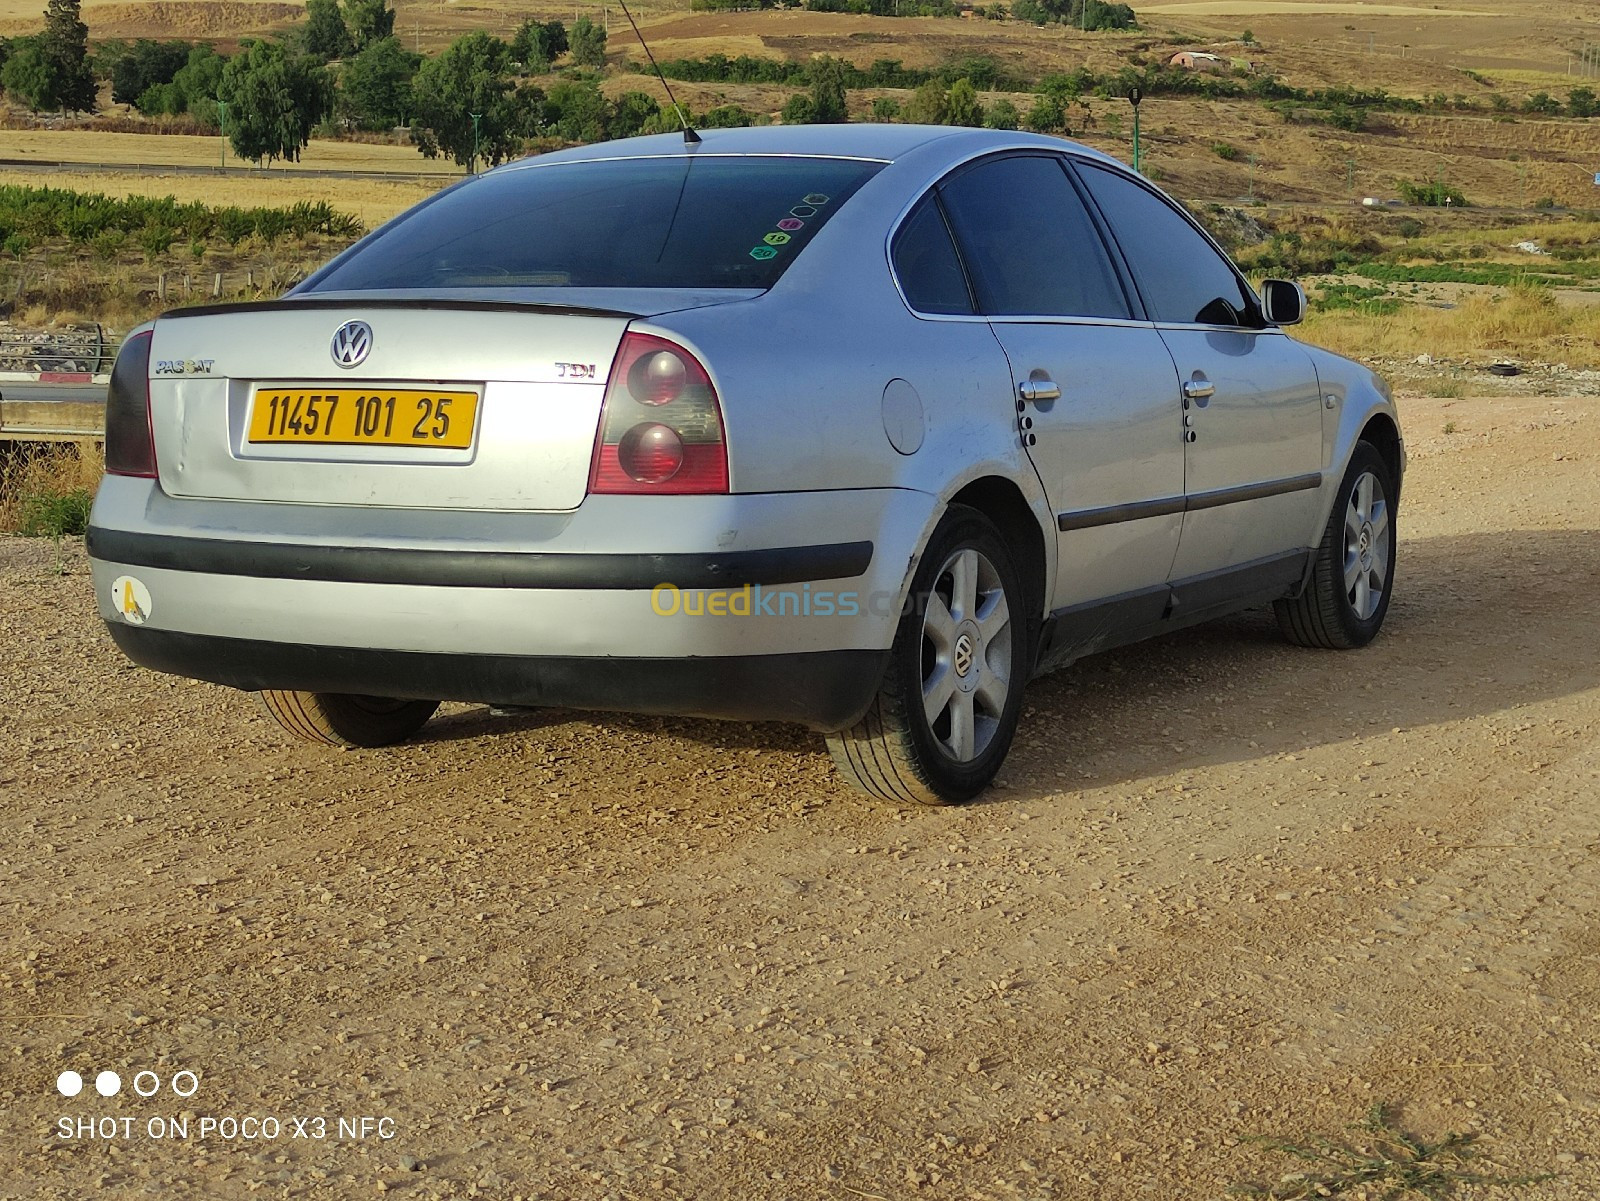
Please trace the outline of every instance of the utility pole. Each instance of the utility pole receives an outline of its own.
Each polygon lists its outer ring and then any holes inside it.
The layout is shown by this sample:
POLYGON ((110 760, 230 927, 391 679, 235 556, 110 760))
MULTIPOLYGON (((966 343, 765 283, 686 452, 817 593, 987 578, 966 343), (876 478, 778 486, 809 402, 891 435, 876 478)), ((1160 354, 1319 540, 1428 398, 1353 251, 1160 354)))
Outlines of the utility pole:
POLYGON ((1133 108, 1133 122, 1132 165, 1133 169, 1137 174, 1140 170, 1140 158, 1141 154, 1140 139, 1140 115, 1139 110, 1142 97, 1142 92, 1140 88, 1132 87, 1128 94, 1128 99, 1133 108))
POLYGON ((1346 186, 1347 194, 1353 194, 1353 178, 1356 161, 1353 159, 1347 159, 1346 168, 1346 186))
POLYGON ((1253 152, 1249 157, 1249 164, 1250 172, 1249 177, 1248 200, 1253 202, 1254 198, 1254 183, 1255 171, 1257 160, 1257 155, 1253 152))
POLYGON ((226 123, 227 103, 219 98, 216 102, 219 110, 219 133, 221 137, 221 144, 219 148, 219 168, 225 169, 225 156, 227 143, 226 132, 226 123))
POLYGON ((479 153, 481 113, 469 113, 473 128, 473 149, 469 174, 476 174, 476 164, 479 153))

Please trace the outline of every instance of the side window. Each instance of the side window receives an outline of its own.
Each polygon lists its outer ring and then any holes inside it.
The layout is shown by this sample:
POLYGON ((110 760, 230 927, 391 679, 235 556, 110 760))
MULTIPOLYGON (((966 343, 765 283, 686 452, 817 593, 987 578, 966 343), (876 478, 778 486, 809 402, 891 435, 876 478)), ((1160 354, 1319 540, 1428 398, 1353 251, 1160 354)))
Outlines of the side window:
POLYGON ((1072 316, 1126 319, 1131 316, 1128 302, 1103 242, 1061 162, 1053 156, 1015 156, 985 161, 954 176, 940 187, 954 233, 971 275, 980 313, 997 316, 1072 316))
POLYGON ((935 314, 972 314, 973 306, 966 279, 943 215, 932 193, 924 197, 901 227, 892 247, 893 265, 908 303, 919 312, 935 314))
POLYGON ((1159 322, 1236 326, 1256 324, 1254 302, 1229 264, 1188 220, 1155 193, 1118 172, 1080 162, 1078 171, 1109 224, 1133 272, 1151 318, 1159 322))

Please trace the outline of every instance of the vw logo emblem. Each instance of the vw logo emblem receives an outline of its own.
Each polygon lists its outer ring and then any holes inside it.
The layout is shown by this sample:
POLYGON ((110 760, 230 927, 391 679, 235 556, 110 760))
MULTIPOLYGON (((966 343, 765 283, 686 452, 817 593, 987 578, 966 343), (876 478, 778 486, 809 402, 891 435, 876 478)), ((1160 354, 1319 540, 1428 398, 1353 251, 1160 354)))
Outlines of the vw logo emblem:
POLYGON ((971 668, 974 660, 974 647, 972 637, 967 633, 963 632, 957 640, 954 650, 954 665, 958 676, 965 677, 971 668))
POLYGON ((341 325, 332 337, 331 354, 335 363, 342 368, 354 368, 366 359, 373 345, 373 335, 371 327, 363 321, 353 320, 341 325))

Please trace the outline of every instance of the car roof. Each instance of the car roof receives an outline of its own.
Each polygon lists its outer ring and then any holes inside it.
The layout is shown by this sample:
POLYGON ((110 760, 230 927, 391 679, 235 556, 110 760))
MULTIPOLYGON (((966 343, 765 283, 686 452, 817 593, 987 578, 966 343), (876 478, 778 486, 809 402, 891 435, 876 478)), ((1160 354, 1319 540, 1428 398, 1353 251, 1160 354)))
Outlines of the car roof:
POLYGON ((993 148, 1036 146, 1057 150, 1067 149, 1109 162, 1115 161, 1082 144, 1044 135, 935 125, 868 123, 784 125, 697 131, 702 140, 699 144, 686 144, 681 132, 606 141, 521 159, 496 169, 501 172, 564 163, 638 157, 748 155, 809 155, 858 158, 888 163, 936 143, 945 142, 952 157, 966 157, 993 148))

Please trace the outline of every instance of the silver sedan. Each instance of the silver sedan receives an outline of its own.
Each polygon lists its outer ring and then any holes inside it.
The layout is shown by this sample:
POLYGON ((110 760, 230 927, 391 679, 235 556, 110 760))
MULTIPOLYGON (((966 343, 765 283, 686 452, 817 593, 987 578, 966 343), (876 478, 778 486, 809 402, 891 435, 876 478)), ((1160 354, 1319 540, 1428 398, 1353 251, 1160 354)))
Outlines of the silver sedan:
POLYGON ((842 775, 889 801, 957 802, 981 792, 1008 753, 1027 679, 1092 652, 1269 603, 1289 639, 1310 647, 1359 648, 1379 633, 1390 600, 1404 447, 1389 390, 1366 368, 1288 338, 1305 305, 1296 284, 1267 280, 1259 295, 1183 208, 1113 160, 1069 141, 1015 133, 899 124, 736 129, 612 142, 528 159, 464 181, 384 225, 276 302, 176 310, 126 339, 108 398, 107 470, 88 533, 100 611, 119 647, 144 666, 257 692, 289 733, 329 744, 380 746, 415 734, 443 699, 801 722, 823 733, 842 775))

